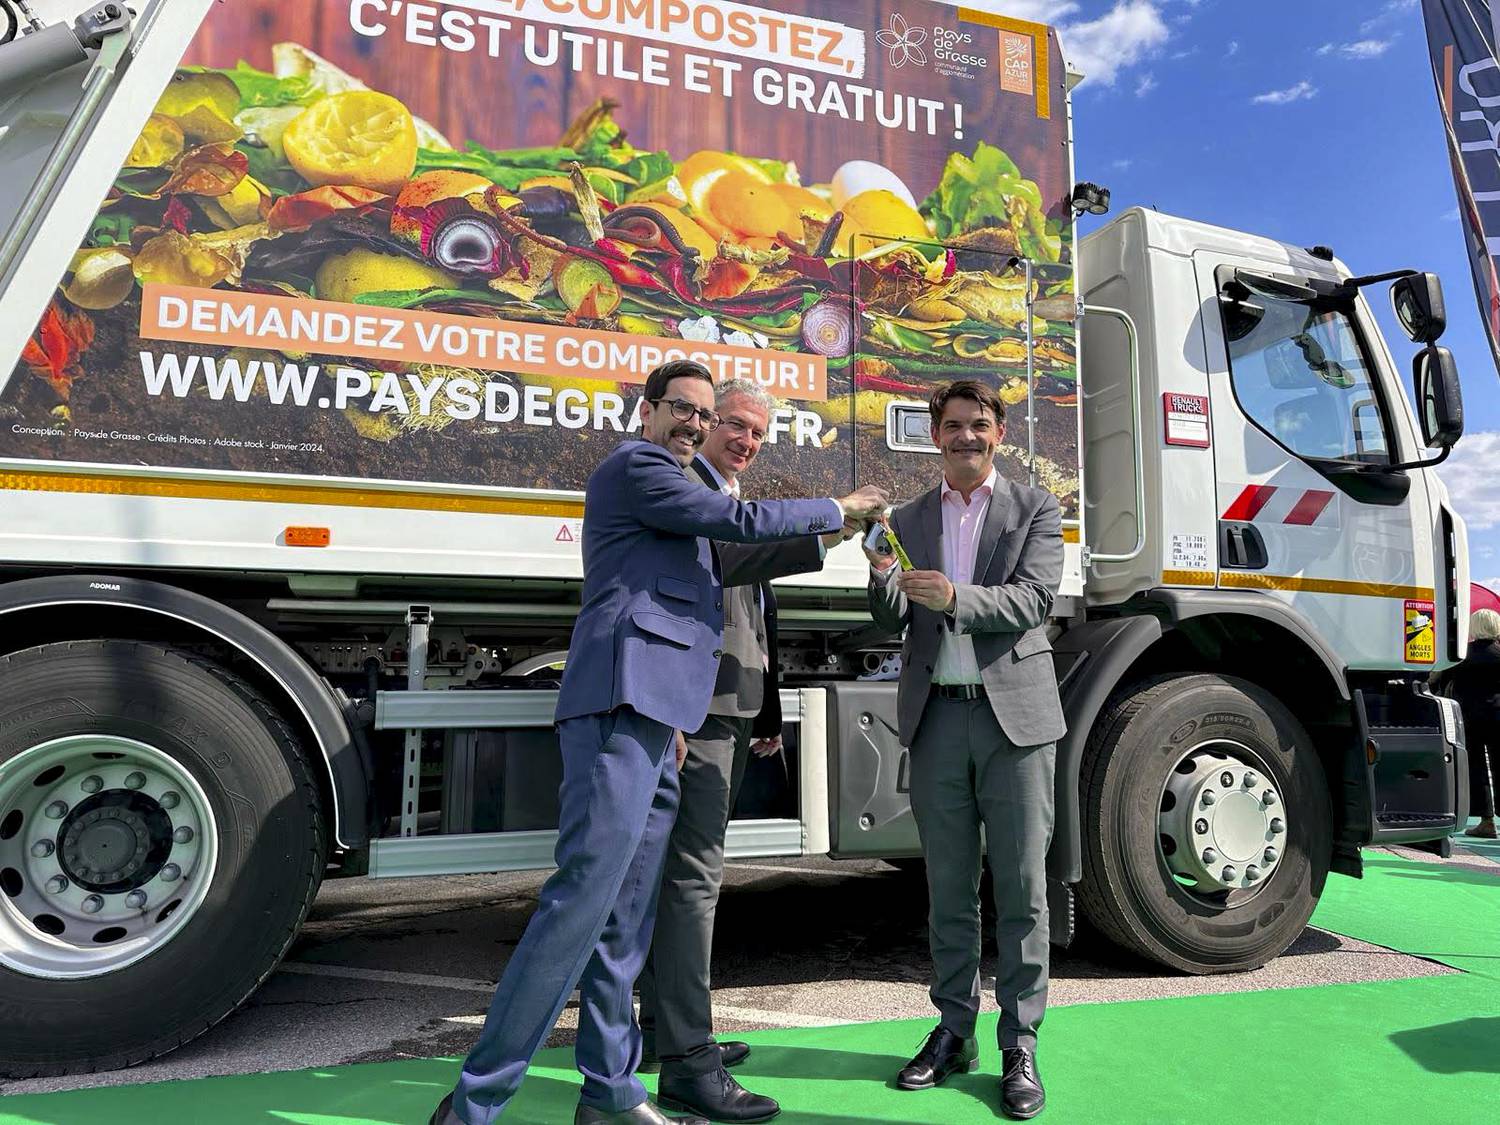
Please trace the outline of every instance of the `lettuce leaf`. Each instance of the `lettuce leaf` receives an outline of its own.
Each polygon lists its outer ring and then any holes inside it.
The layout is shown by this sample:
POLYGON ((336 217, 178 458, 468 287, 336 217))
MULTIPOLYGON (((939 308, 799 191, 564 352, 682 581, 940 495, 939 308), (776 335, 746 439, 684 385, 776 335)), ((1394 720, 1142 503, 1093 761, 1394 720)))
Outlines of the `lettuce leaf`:
POLYGON ((240 93, 241 109, 256 107, 276 107, 292 105, 308 105, 324 97, 324 91, 316 86, 306 76, 280 77, 253 67, 241 59, 235 68, 219 71, 234 82, 240 93))
MULTIPOLYGON (((1012 200, 1021 200, 1045 223, 1044 210, 1039 189, 1034 182, 1023 177, 1016 163, 1004 151, 980 141, 971 157, 958 153, 950 154, 938 186, 921 204, 920 212, 933 222, 937 236, 945 240, 967 231, 988 227, 1012 228, 1012 200)), ((1029 222, 1017 234, 1035 233, 1029 222)))

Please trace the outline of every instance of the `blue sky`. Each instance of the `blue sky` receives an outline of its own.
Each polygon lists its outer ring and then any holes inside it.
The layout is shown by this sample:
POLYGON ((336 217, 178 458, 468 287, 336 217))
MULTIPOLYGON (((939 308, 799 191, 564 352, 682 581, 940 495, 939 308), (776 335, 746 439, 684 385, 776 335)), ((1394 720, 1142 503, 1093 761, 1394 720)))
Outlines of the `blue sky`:
MULTIPOLYGON (((1500 411, 1500 381, 1480 326, 1417 0, 1012 0, 1000 6, 1010 14, 1058 24, 1070 59, 1090 77, 1074 94, 1078 176, 1110 187, 1115 209, 1138 204, 1303 245, 1328 244, 1355 272, 1372 273, 1406 266, 1439 272, 1444 284, 1450 324, 1442 342, 1453 350, 1463 377, 1467 433, 1442 473, 1469 528, 1473 577, 1500 591, 1500 411)), ((1402 373, 1414 349, 1398 331, 1383 288, 1369 293, 1402 373)))

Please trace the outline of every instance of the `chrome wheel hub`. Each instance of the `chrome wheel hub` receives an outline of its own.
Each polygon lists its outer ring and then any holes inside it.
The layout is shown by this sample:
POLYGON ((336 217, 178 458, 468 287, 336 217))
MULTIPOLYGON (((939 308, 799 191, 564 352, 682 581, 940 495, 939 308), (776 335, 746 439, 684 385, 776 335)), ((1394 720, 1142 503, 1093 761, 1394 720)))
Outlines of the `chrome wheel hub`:
POLYGON ((54 978, 90 977, 117 970, 150 954, 171 939, 202 904, 217 864, 216 825, 207 796, 192 775, 164 752, 136 740, 107 735, 77 735, 46 742, 19 754, 0 769, 0 963, 27 975, 54 978))
POLYGON ((1287 815, 1279 788, 1268 773, 1252 764, 1249 749, 1233 743, 1219 742, 1187 752, 1172 771, 1164 787, 1159 816, 1160 850, 1167 865, 1179 882, 1204 894, 1251 890, 1265 883, 1280 863, 1287 834, 1287 815))

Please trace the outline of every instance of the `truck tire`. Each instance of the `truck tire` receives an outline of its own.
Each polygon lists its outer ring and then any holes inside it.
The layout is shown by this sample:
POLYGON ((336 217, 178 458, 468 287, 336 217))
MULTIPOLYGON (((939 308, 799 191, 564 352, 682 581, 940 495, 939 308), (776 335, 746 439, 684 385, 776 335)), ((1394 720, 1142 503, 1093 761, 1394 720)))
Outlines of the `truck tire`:
POLYGON ((1219 675, 1191 675, 1146 683, 1113 702, 1092 733, 1082 763, 1084 866, 1078 897, 1085 916, 1108 940, 1159 963, 1185 972, 1201 974, 1254 969, 1280 954, 1302 932, 1325 882, 1331 853, 1331 815, 1324 771, 1304 728, 1281 703, 1251 683, 1219 675))
POLYGON ((0 1022, 0 1074, 14 1078, 116 1069, 171 1051, 226 1017, 271 973, 297 933, 320 882, 327 850, 319 797, 294 731, 251 685, 224 669, 174 649, 148 643, 98 640, 49 644, 0 658, 0 1022))

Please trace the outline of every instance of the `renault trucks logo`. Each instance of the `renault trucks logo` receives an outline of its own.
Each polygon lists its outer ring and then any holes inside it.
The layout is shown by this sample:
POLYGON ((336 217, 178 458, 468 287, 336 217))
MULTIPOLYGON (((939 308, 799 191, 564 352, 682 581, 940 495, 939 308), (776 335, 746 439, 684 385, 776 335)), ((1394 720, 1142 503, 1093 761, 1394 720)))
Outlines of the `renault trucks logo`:
POLYGON ((928 60, 922 45, 927 41, 928 33, 925 28, 909 26, 902 14, 892 13, 889 27, 876 31, 876 42, 888 50, 890 65, 899 69, 909 63, 925 67, 928 60))

